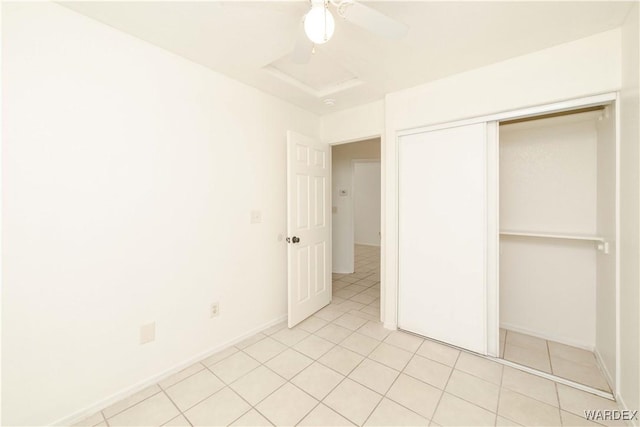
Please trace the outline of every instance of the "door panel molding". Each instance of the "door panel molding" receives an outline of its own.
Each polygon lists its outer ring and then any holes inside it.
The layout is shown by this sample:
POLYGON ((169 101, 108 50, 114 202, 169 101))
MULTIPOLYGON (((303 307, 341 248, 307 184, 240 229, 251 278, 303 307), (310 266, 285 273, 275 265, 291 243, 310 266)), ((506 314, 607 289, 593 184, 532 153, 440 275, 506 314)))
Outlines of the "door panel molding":
POLYGON ((287 134, 287 210, 288 256, 288 326, 293 327, 323 307, 330 303, 332 290, 331 285, 331 219, 330 215, 331 203, 329 190, 331 175, 329 157, 329 145, 290 131, 287 134))

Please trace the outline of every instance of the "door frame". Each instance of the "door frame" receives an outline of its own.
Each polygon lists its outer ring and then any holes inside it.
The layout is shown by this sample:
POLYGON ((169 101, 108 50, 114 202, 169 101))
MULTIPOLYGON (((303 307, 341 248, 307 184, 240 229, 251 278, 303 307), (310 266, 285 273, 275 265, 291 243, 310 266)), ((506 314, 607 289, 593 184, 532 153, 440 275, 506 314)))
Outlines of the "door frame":
MULTIPOLYGON (((386 206, 385 199, 385 153, 384 134, 380 133, 371 135, 364 135, 360 137, 352 138, 330 142, 327 142, 332 150, 335 146, 375 139, 380 139, 380 159, 374 161, 379 161, 381 165, 381 180, 380 184, 381 196, 381 201, 380 212, 381 218, 380 265, 380 321, 385 325, 385 304, 386 298, 385 261, 385 254, 386 250, 385 239, 385 210, 386 206)), ((333 174, 333 166, 332 159, 330 159, 330 166, 331 174, 333 174)), ((353 176, 352 174, 351 191, 353 195, 353 176)), ((331 231, 333 234, 333 220, 331 223, 331 231)), ((331 256, 333 256, 333 247, 331 247, 331 256)), ((355 229, 352 224, 353 233, 355 234, 355 229)), ((352 202, 352 213, 353 211, 353 200, 352 202)))
MULTIPOLYGON (((502 121, 607 104, 614 104, 616 112, 616 193, 615 197, 616 239, 616 254, 620 253, 620 105, 618 92, 609 92, 601 94, 523 108, 460 120, 391 131, 394 139, 393 147, 381 146, 381 159, 383 170, 383 195, 382 224, 383 236, 381 250, 382 270, 388 274, 381 274, 381 280, 385 285, 381 300, 381 312, 385 313, 383 318, 385 329, 397 329, 398 299, 398 241, 399 231, 398 216, 399 170, 398 166, 399 150, 399 138, 402 136, 483 122, 489 123, 502 121), (393 168, 389 172, 385 167, 387 163, 393 168), (390 160, 386 155, 388 150, 393 157, 390 160)), ((496 317, 488 320, 488 343, 494 346, 499 343, 499 294, 497 245, 494 251, 488 248, 487 265, 489 271, 494 270, 494 274, 488 276, 491 280, 487 282, 487 313, 494 312, 496 317), (489 252, 496 252, 493 256, 489 252)), ((615 396, 619 395, 620 387, 620 256, 615 259, 616 343, 615 396)), ((497 242, 499 238, 498 221, 498 187, 488 186, 489 204, 495 208, 494 221, 490 221, 488 239, 497 242)), ((492 169, 496 180, 498 176, 498 151, 489 150, 488 170, 492 169)))

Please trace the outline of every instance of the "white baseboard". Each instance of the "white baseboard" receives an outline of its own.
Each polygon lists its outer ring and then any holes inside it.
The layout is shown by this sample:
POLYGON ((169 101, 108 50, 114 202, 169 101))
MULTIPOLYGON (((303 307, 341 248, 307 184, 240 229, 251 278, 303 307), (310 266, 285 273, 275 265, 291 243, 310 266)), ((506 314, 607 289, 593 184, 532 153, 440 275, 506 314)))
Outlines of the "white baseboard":
MULTIPOLYGON (((630 410, 630 409, 626 404, 624 400, 620 394, 616 394, 615 399, 616 397, 616 402, 617 402, 620 409, 624 411, 630 410)), ((634 427, 640 427, 640 422, 638 419, 634 419, 629 421, 630 425, 634 427)))
POLYGON ((520 327, 519 326, 504 322, 500 322, 500 328, 524 334, 543 339, 557 342, 563 344, 579 348, 593 352, 595 348, 594 344, 589 344, 562 336, 550 334, 546 334, 520 327))
POLYGON ((199 361, 204 359, 275 325, 287 319, 287 315, 282 315, 274 320, 270 321, 239 336, 233 339, 209 349, 185 360, 164 371, 124 389, 74 413, 47 425, 66 426, 72 425, 133 394, 159 382, 199 361))
POLYGON ((610 389, 614 391, 614 395, 616 389, 614 381, 610 371, 604 362, 601 355, 596 347, 593 351, 597 361, 597 363, 604 374, 606 380, 608 384, 610 389))
POLYGON ((354 242, 355 245, 366 246, 375 247, 379 248, 381 245, 378 243, 379 244, 365 243, 354 242))

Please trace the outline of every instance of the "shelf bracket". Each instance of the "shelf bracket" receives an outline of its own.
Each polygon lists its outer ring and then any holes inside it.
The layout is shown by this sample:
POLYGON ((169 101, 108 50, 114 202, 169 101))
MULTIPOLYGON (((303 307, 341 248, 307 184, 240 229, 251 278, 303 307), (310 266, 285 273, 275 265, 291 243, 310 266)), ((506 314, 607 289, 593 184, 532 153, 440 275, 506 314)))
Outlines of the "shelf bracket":
POLYGON ((605 254, 609 254, 609 242, 603 241, 602 242, 598 242, 596 246, 597 248, 597 250, 601 251, 605 254))

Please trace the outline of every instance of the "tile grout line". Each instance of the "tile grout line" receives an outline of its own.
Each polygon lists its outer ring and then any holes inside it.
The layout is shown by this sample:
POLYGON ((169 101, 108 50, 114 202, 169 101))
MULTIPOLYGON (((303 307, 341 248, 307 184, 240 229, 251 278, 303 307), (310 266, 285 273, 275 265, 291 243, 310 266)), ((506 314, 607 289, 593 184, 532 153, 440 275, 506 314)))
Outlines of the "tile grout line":
POLYGON ((278 387, 271 393, 258 402, 254 405, 245 399, 242 395, 232 388, 228 386, 230 390, 242 400, 249 405, 249 409, 243 413, 237 418, 228 425, 231 425, 247 414, 252 410, 254 410, 260 415, 273 425, 277 425, 271 421, 266 415, 259 411, 259 410, 256 406, 261 402, 266 399, 286 384, 286 382, 278 387))
MULTIPOLYGON (((384 398, 385 397, 397 404, 419 416, 428 420, 430 425, 433 419, 425 417, 411 409, 387 396, 388 393, 391 389, 399 377, 403 374, 415 379, 420 382, 428 385, 438 389, 438 388, 414 377, 405 372, 406 368, 416 356, 422 357, 417 353, 424 343, 426 339, 422 338, 422 342, 416 349, 412 354, 412 356, 400 371, 400 375, 396 378, 385 394, 384 398)), ((392 344, 388 343, 387 344, 406 351, 408 351, 392 344)), ((434 414, 437 407, 437 404, 434 408, 434 414)), ((444 388, 440 391, 444 392, 444 388)), ((397 333, 401 331, 396 330, 397 333)), ((416 336, 415 334, 411 336, 416 336)))
MULTIPOLYGON (((319 403, 312 409, 312 411, 321 404, 325 405, 330 409, 342 416, 344 418, 351 422, 355 425, 360 425, 344 415, 336 411, 330 406, 325 403, 325 399, 333 393, 349 376, 349 375, 359 367, 365 359, 368 359, 368 356, 364 356, 361 361, 345 375, 329 366, 327 366, 319 360, 320 358, 316 359, 316 363, 317 362, 326 367, 338 373, 344 377, 327 393, 325 395, 322 399, 319 399, 319 403)), ((369 322, 367 321, 362 325, 355 330, 353 330, 351 334, 345 338, 335 345, 332 349, 339 346, 344 349, 349 351, 353 351, 345 348, 339 345, 344 342, 347 338, 351 336, 355 333, 361 328, 369 322)), ((368 353, 370 354, 378 348, 383 341, 381 339, 378 344, 368 353)), ((360 385, 361 385, 370 390, 369 388, 352 379, 350 380, 355 382, 360 385)), ((340 316, 329 323, 335 323, 333 322, 343 316, 340 316)), ((371 414, 364 420, 366 421, 368 419, 371 414)), ((358 353, 355 352, 353 353, 363 356, 358 353)), ((384 398, 384 394, 380 400, 380 401, 384 398)), ((374 392, 379 395, 379 393, 375 391, 374 392)), ((308 416, 307 414, 302 420, 308 416)), ((374 408, 371 413, 376 409, 374 408)), ((324 353, 327 354, 328 352, 324 353)))
MULTIPOLYGON (((286 385, 288 383, 297 389, 302 391, 313 399, 318 400, 313 396, 312 396, 303 389, 297 386, 288 379, 284 377, 266 365, 267 362, 274 359, 288 349, 291 349, 304 356, 308 357, 294 348, 294 346, 298 344, 310 336, 315 334, 309 332, 308 336, 290 346, 282 343, 288 347, 263 363, 254 358, 260 365, 251 371, 240 377, 228 385, 229 388, 262 416, 270 422, 271 422, 275 425, 266 415, 259 411, 257 405, 264 401, 286 385), (240 394, 230 387, 230 384, 234 383, 242 378, 243 378, 259 368, 261 366, 263 366, 271 372, 277 375, 284 380, 284 383, 279 386, 260 400, 254 405, 244 399, 240 394)), ((291 379, 295 378, 300 373, 313 364, 318 359, 313 360, 312 363, 306 366, 294 375, 291 379)), ((301 418, 298 422, 302 420, 317 407, 320 402, 314 406, 314 407, 301 418)), ((237 418, 239 419, 252 409, 250 409, 237 418)), ((245 351, 241 350, 239 351, 243 352, 245 351)), ((249 357, 252 357, 248 354, 249 357)))
POLYGON ((233 424, 246 415, 250 412, 255 409, 253 406, 250 406, 248 410, 242 413, 241 414, 241 415, 231 421, 228 425, 229 426, 233 425, 233 424))
MULTIPOLYGON (((320 401, 320 403, 322 403, 332 409, 334 409, 330 406, 324 403, 325 399, 329 396, 348 378, 352 381, 356 382, 356 383, 361 385, 361 384, 348 377, 354 371, 361 365, 364 360, 368 358, 367 356, 364 356, 362 360, 355 366, 345 375, 341 373, 340 374, 344 376, 341 381, 332 388, 320 401)), ((347 417, 343 414, 339 414, 343 417, 357 426, 361 424, 355 422, 347 417)), ((371 351, 373 352, 382 342, 382 341, 371 351)), ((371 389, 363 385, 367 389, 371 390, 371 389)), ((379 395, 379 393, 374 391, 375 393, 379 395)), ((345 350, 352 351, 348 349, 347 349, 345 350)), ((333 368, 326 366, 331 369, 333 368)), ((361 356, 360 354, 356 353, 357 354, 361 356)), ((366 423, 366 418, 365 421, 366 423)))
MULTIPOLYGON (((237 351, 230 355, 226 356, 212 364, 211 366, 215 365, 225 360, 241 351, 241 350, 234 346, 226 347, 229 348, 234 347, 237 351)), ((205 369, 209 369, 210 367, 206 364, 202 362, 205 360, 207 359, 202 359, 204 360, 197 363, 200 363, 205 369)), ((226 350, 226 349, 219 352, 215 354, 217 354, 221 353, 221 352, 226 350)))
MULTIPOLYGON (((107 422, 108 426, 109 425, 111 424, 107 421, 113 418, 118 415, 140 404, 161 393, 162 389, 158 384, 154 384, 146 388, 157 386, 160 390, 156 392, 135 403, 116 413, 115 413, 109 417, 104 416, 104 409, 100 412, 103 412, 103 416, 107 422)), ((128 398, 126 398, 122 400, 126 400, 128 398)), ((116 402, 115 404, 119 403, 120 402, 116 402)), ((112 406, 114 405, 109 405, 112 406)), ((106 409, 109 407, 105 408, 106 409)))
MULTIPOLYGON (((505 366, 510 366, 500 361, 504 361, 522 366, 526 368, 533 369, 525 365, 518 364, 509 360, 501 358, 494 358, 489 356, 485 356, 479 355, 473 352, 460 348, 441 342, 425 337, 425 340, 428 341, 443 345, 449 348, 454 349, 485 360, 505 366)), ((522 395, 529 398, 548 405, 553 406, 548 403, 538 399, 532 396, 527 395, 511 389, 507 387, 508 390, 522 395)), ((552 382, 555 384, 562 384, 554 380, 543 377, 529 372, 522 369, 521 371, 552 382)), ((469 372, 461 371, 476 378, 489 382, 483 378, 469 372)), ((588 392, 566 385, 567 387, 588 393, 588 392)), ((594 394, 594 396, 603 398, 605 397, 599 396, 594 394)), ((561 377, 558 378, 562 379, 561 377)))
POLYGON ((258 361, 242 351, 243 350, 239 350, 239 351, 223 359, 216 363, 216 364, 223 361, 236 354, 241 352, 258 363, 260 364, 247 372, 229 383, 225 382, 222 378, 215 374, 211 368, 205 365, 205 369, 207 370, 217 379, 223 384, 223 387, 208 395, 194 404, 187 408, 182 413, 189 423, 191 424, 191 422, 188 418, 185 413, 186 412, 192 409, 221 391, 226 388, 229 388, 230 391, 236 394, 243 400, 251 407, 254 407, 235 391, 230 385, 243 378, 259 368, 262 364, 258 361))
MULTIPOLYGON (((105 422, 110 426, 109 420, 118 415, 140 404, 161 393, 165 394, 178 410, 182 415, 183 413, 168 395, 163 387, 158 382, 148 387, 158 386, 159 392, 154 393, 139 401, 114 414, 107 418, 104 413, 104 409, 100 411, 102 415, 105 422)), ((202 370, 190 375, 179 381, 173 384, 169 388, 185 380, 202 371, 202 370)), ((201 364, 204 368, 203 370, 208 369, 205 365, 200 362, 196 362, 197 364, 201 364)), ((227 384, 220 379, 216 376, 223 384, 227 384)), ((218 390, 212 394, 212 395, 220 391, 218 390)), ((212 372, 211 372, 214 376, 216 375, 212 372)), ((209 397, 211 396, 207 396, 207 398, 209 397)), ((199 403, 202 401, 198 402, 199 403)), ((192 407, 188 408, 189 409, 192 407)))
POLYGON ((564 423, 562 415, 562 408, 560 399, 559 394, 558 387, 558 383, 554 382, 553 381, 553 385, 556 397, 558 404, 558 411, 560 419, 561 425, 564 425, 564 423))
POLYGON ((580 391, 611 401, 615 401, 611 393, 572 380, 546 372, 509 360, 494 358, 490 356, 479 356, 488 360, 492 360, 502 365, 511 367, 538 377, 561 384, 576 390, 580 391))
MULTIPOLYGON (((313 396, 311 396, 319 402, 306 414, 300 419, 296 425, 303 420, 321 404, 322 404, 338 414, 349 421, 353 422, 350 420, 342 414, 339 413, 329 406, 325 404, 324 403, 324 399, 330 395, 347 377, 348 373, 347 375, 343 375, 342 373, 337 371, 331 367, 328 366, 323 364, 319 359, 325 355, 330 351, 339 346, 338 342, 330 349, 322 355, 315 360, 315 361, 323 366, 336 372, 344 377, 327 393, 325 395, 322 399, 317 399, 313 396)), ((341 342, 347 339, 349 337, 347 337, 341 341, 340 342, 341 342)), ((306 391, 300 388, 300 389, 306 393, 306 391)), ((356 423, 352 423, 356 425, 358 424, 356 423)), ((328 323, 334 323, 332 322, 334 321, 330 322, 328 323)), ((341 348, 345 348, 341 346, 340 346, 341 348)), ((294 385, 295 386, 296 385, 292 383, 292 385, 294 385)), ((295 376, 291 378, 295 378, 295 376)))
MULTIPOLYGON (((305 415, 306 416, 302 418, 300 422, 302 421, 314 410, 321 405, 322 405, 334 413, 343 418, 349 422, 352 422, 342 414, 341 414, 334 409, 320 401, 319 401, 317 405, 315 406, 313 410, 309 412, 309 414, 305 415)), ((352 424, 356 425, 358 424, 354 423, 352 424)), ((296 424, 299 425, 299 424, 300 423, 296 424)))
MULTIPOLYGON (((519 425, 520 424, 502 415, 498 415, 497 408, 496 407, 496 411, 492 411, 486 408, 481 406, 476 403, 452 393, 450 393, 443 389, 443 393, 447 393, 465 402, 478 408, 492 413, 496 415, 496 421, 498 416, 500 416, 509 420, 519 425)), ((502 384, 503 373, 501 378, 500 385, 493 383, 475 375, 462 370, 456 369, 455 370, 455 366, 452 370, 451 375, 452 375, 454 370, 465 374, 488 383, 499 387, 499 397, 503 387, 502 384)), ((511 389, 504 387, 511 392, 518 394, 522 396, 550 406, 554 406, 531 397, 511 389)), ((462 350, 458 357, 462 354, 462 350)), ((499 405, 499 398, 498 400, 498 407, 499 405)))
MULTIPOLYGON (((187 412, 197 406, 203 402, 221 391, 225 388, 229 388, 233 391, 229 385, 219 377, 210 369, 208 367, 204 368, 209 371, 215 378, 223 384, 223 387, 208 395, 203 398, 190 406, 181 412, 185 417, 191 424, 191 422, 186 415, 186 411, 187 412)), ((256 368, 249 372, 247 374, 258 368, 256 368)))
POLYGON ((110 426, 108 421, 104 414, 104 412, 105 411, 101 410, 99 411, 102 417, 103 421, 108 427, 110 426))
MULTIPOLYGON (((506 358, 502 354, 499 358, 505 360, 521 365, 525 367, 542 371, 547 374, 555 376, 602 392, 612 394, 610 387, 607 385, 606 389, 594 385, 590 385, 588 381, 573 379, 568 375, 564 375, 555 372, 553 360, 557 359, 570 364, 591 370, 595 370, 592 374, 594 374, 606 384, 606 380, 598 363, 592 351, 587 350, 571 346, 567 347, 588 353, 592 358, 592 363, 584 363, 578 360, 562 355, 558 355, 552 356, 550 350, 552 342, 557 343, 557 342, 524 334, 522 334, 528 337, 543 340, 545 344, 546 361, 549 367, 549 371, 535 367, 533 364, 529 364, 506 358)), ((510 344, 508 345, 522 350, 535 351, 537 350, 533 347, 525 345, 518 345, 510 344)), ((514 331, 505 330, 506 334, 514 331)), ((559 344, 567 346, 566 344, 559 343, 559 344)))
MULTIPOLYGON (((251 371, 240 377, 229 384, 229 388, 243 400, 253 409, 270 422, 274 425, 277 425, 269 419, 266 415, 261 412, 256 406, 268 398, 290 382, 290 381, 285 378, 277 372, 273 370, 266 366, 266 362, 271 360, 283 353, 286 349, 285 349, 263 363, 255 359, 260 365, 251 371), (235 390, 230 386, 231 384, 236 382, 250 374, 252 372, 258 369, 261 365, 264 367, 271 372, 272 372, 284 380, 284 383, 279 386, 260 400, 254 405, 249 402, 235 390)), ((238 419, 245 415, 243 413, 238 419)), ((251 410, 250 408, 245 414, 251 410)), ((274 334, 280 331, 274 332, 274 334)), ((287 349, 293 347, 287 347, 287 349)), ((251 357, 248 353, 247 355, 251 357)))
MULTIPOLYGON (((500 405, 500 401, 503 387, 504 377, 504 365, 501 370, 501 376, 500 383, 498 391, 498 398, 496 403, 495 416, 494 425, 496 425, 497 426, 499 414, 500 405)), ((505 346, 506 344, 506 334, 505 336, 505 346)))
MULTIPOLYGON (((556 406, 552 405, 533 396, 528 395, 516 390, 514 390, 508 387, 503 387, 510 392, 515 393, 522 396, 540 403, 550 406, 554 407, 556 406)), ((486 380, 471 373, 465 371, 461 371, 461 372, 490 383, 490 382, 486 380)), ((541 378, 550 381, 555 384, 559 384, 557 382, 549 379, 537 376, 531 374, 529 375, 533 375, 537 378, 541 378)), ((503 365, 503 376, 504 374, 504 366, 511 367, 507 365, 503 365)), ((484 359, 491 362, 489 359, 484 359)), ((525 371, 520 371, 522 372, 529 373, 525 371)), ((501 416, 508 419, 508 417, 501 416)), ((500 362, 492 362, 494 363, 498 363, 500 362)), ((475 357, 480 357, 479 355, 475 357)), ((501 389, 503 388, 501 385, 501 389)), ((473 404, 477 406, 479 405, 473 404)), ((516 421, 510 420, 514 422, 516 421)), ((473 403, 474 402, 468 402, 473 403)))
MULTIPOLYGON (((181 372, 199 363, 202 367, 202 369, 197 371, 172 384, 171 385, 166 387, 166 388, 160 385, 160 382, 156 383, 161 390, 165 390, 170 388, 191 377, 201 372, 201 371, 206 369, 206 366, 200 362, 196 362, 188 367, 179 372, 173 375, 176 375, 181 372)), ((168 377, 167 379, 171 378, 172 377, 168 377)))
MULTIPOLYGON (((549 340, 545 340, 545 343, 547 351, 547 355, 549 363, 549 367, 552 375, 555 375, 550 352, 549 340)), ((562 412, 560 405, 560 401, 559 394, 557 390, 557 383, 554 382, 554 388, 556 391, 556 395, 558 403, 558 416, 560 421, 560 425, 563 425, 562 412)))
POLYGON ((548 340, 545 340, 545 347, 547 351, 547 356, 550 372, 553 376, 554 374, 555 376, 552 363, 551 358, 549 344, 548 340))
POLYGON ((439 407, 447 387, 452 376, 459 359, 461 354, 460 350, 456 357, 456 359, 454 363, 451 367, 451 371, 443 388, 440 396, 437 403, 434 408, 434 410, 432 416, 430 420, 430 424, 436 421, 432 421, 439 407))
MULTIPOLYGON (((286 383, 290 383, 291 385, 309 396, 313 399, 319 402, 315 405, 297 421, 296 425, 300 423, 303 420, 317 407, 322 403, 322 400, 318 399, 314 396, 313 396, 305 390, 291 382, 290 380, 286 380, 286 382, 282 386, 286 385, 286 383)), ((300 373, 310 366, 309 364, 308 366, 303 369, 291 378, 293 379, 294 378, 300 373)), ((275 391, 272 393, 271 394, 275 393, 275 391)), ((329 394, 331 393, 330 391, 329 394)), ((267 398, 263 399, 264 400, 267 398)))
MULTIPOLYGON (((449 377, 440 397, 440 400, 446 391, 445 390, 451 376, 456 368, 455 367, 460 356, 459 352, 457 359, 456 357, 456 362, 452 368, 451 366, 451 371, 449 377)), ((504 367, 501 371, 501 377, 499 386, 498 405, 499 403, 500 394, 501 392, 503 387, 504 371, 504 367)), ((479 406, 472 402, 470 402, 465 399, 460 398, 460 399, 481 409, 485 410, 487 409, 480 406, 479 406)), ((417 380, 423 382, 425 381, 423 381, 410 375, 405 372, 407 364, 405 366, 400 373, 403 374, 408 375, 417 380)), ((480 377, 475 376, 477 375, 466 373, 472 376, 481 380, 485 381, 487 381, 480 377)), ((498 410, 496 407, 496 411, 494 413, 495 419, 497 423, 498 412, 498 410)), ((414 352, 412 357, 409 363, 415 358, 416 352, 414 352)), ((398 375, 392 384, 389 389, 393 387, 393 385, 399 376, 400 375, 398 375)), ((429 360, 439 363, 441 363, 437 361, 432 360, 434 359, 427 358, 429 360)), ((436 410, 440 403, 440 401, 439 401, 437 405, 436 406, 436 410)), ((359 294, 357 294, 347 300, 349 300, 359 294)), ((366 290, 364 290, 360 293, 366 292, 366 290)), ((505 344, 506 342, 506 335, 505 337, 505 344)), ((384 342, 384 337, 382 341, 380 342, 384 342)), ((530 397, 526 395, 522 396, 528 397, 530 397)), ((367 355, 366 358, 370 358, 367 355)), ((465 370, 460 372, 465 372, 466 374, 465 370)), ((384 396, 385 398, 386 396, 386 392, 384 396)), ((387 344, 392 345, 394 344, 391 344, 387 343, 387 344)), ((368 418, 367 419, 372 415, 370 414, 368 418)), ((406 409, 408 409, 412 412, 409 408, 406 409)), ((363 308, 361 310, 365 308, 363 306, 363 308)), ((378 346, 376 348, 380 346, 378 344, 378 346)), ((543 402, 541 403, 545 403, 547 402, 543 402)), ((358 282, 353 282, 356 283, 358 282)), ((368 359, 371 360, 373 359, 368 359)), ((538 399, 533 399, 536 400, 538 399)), ((378 404, 379 405, 380 401, 378 404)), ((375 412, 375 407, 374 410, 375 412)))
MULTIPOLYGON (((210 366, 206 365, 203 361, 211 357, 211 356, 196 362, 192 366, 196 364, 202 365, 203 369, 199 370, 167 387, 166 389, 160 385, 160 382, 153 384, 158 387, 159 391, 129 406, 107 418, 104 413, 104 409, 99 411, 105 423, 110 427, 109 419, 114 417, 140 404, 161 393, 164 394, 178 411, 180 413, 166 422, 168 422, 181 415, 185 418, 190 425, 193 425, 186 415, 185 412, 195 407, 227 387, 235 394, 237 395, 250 406, 250 409, 245 412, 241 415, 235 421, 240 418, 253 409, 266 419, 271 421, 253 405, 247 401, 237 392, 230 385, 252 373, 261 366, 263 366, 271 372, 273 372, 285 381, 284 383, 262 399, 256 403, 256 405, 265 400, 288 383, 300 390, 312 398, 318 400, 318 402, 300 421, 304 419, 311 412, 321 403, 323 403, 324 399, 336 389, 354 370, 358 368, 365 359, 368 359, 368 355, 364 356, 356 352, 355 353, 363 357, 363 358, 337 385, 325 395, 323 399, 319 400, 294 384, 288 379, 266 366, 266 362, 270 361, 281 354, 289 348, 306 357, 309 357, 293 347, 312 335, 316 336, 314 332, 310 332, 303 329, 299 329, 305 332, 307 336, 291 345, 282 342, 272 336, 285 328, 283 327, 269 335, 262 332, 257 333, 256 335, 262 334, 264 336, 254 343, 248 345, 243 348, 237 347, 237 345, 232 345, 215 353, 217 354, 227 350, 229 348, 234 348, 238 350, 234 353, 229 355, 217 361, 210 366), (205 370, 208 371, 223 384, 223 387, 219 389, 187 408, 183 412, 177 405, 169 395, 166 390, 205 370), (211 368, 221 362, 239 353, 242 353, 258 363, 259 365, 247 372, 230 383, 227 383, 215 374, 211 368), (287 347, 263 362, 260 361, 243 350, 266 339, 267 338, 271 338, 277 342, 287 347)), ((291 379, 295 378, 300 373, 315 362, 317 362, 324 366, 337 372, 332 368, 319 361, 319 358, 323 356, 336 347, 342 342, 355 333, 370 321, 373 320, 363 319, 367 321, 356 329, 351 331, 351 334, 338 343, 334 343, 329 340, 324 339, 334 345, 331 348, 317 358, 312 360, 312 363, 308 365, 299 372, 294 375, 291 379)), ((342 314, 337 318, 327 322, 327 325, 333 324, 335 320, 342 317, 346 314, 351 314, 347 312, 342 312, 342 314)), ((386 337, 379 341, 379 342, 369 354, 370 354, 383 343, 386 337)), ((366 291, 377 284, 375 283, 366 289, 354 295, 355 296, 366 291)), ((358 385, 359 384, 370 390, 371 389, 355 381, 358 385)), ((365 278, 362 278, 348 286, 352 285, 365 278)), ((341 346, 340 347, 346 350, 353 351, 341 346)), ((249 337, 243 342, 253 338, 249 337)), ((371 273, 368 277, 376 273, 371 273)), ((336 411, 329 407, 332 411, 336 412, 336 411)), ((366 335, 369 338, 376 339, 366 335)), ((340 375, 344 375, 342 373, 338 372, 340 375)), ((380 394, 374 390, 375 393, 380 394)), ((381 396, 384 398, 385 395, 381 396)), ((349 299, 344 301, 349 301, 349 299)), ((364 307, 368 305, 363 305, 364 307)))
MULTIPOLYGON (((414 358, 422 344, 422 342, 412 354, 412 356, 407 362, 404 367, 400 370, 398 374, 391 384, 382 396, 382 398, 374 408, 366 419, 363 425, 367 422, 383 400, 386 398, 415 414, 421 417, 426 419, 426 418, 409 408, 394 400, 387 396, 388 393, 393 387, 411 361, 414 358)), ((389 334, 379 343, 382 344, 390 334, 389 334)), ((431 419, 427 419, 428 422, 431 423, 431 419)), ((388 346, 393 344, 387 343, 388 346)), ((387 365, 381 363, 382 365, 387 366, 387 365)), ((373 360, 372 358, 368 360, 373 360)), ((373 361, 379 363, 379 362, 373 361)))
POLYGON ((193 425, 183 412, 174 401, 162 387, 160 387, 162 391, 162 392, 169 400, 179 412, 179 415, 176 416, 166 421, 163 425, 179 416, 183 416, 192 427, 193 425))
MULTIPOLYGON (((348 375, 344 377, 346 378, 349 375, 363 362, 365 358, 370 360, 374 360, 373 359, 369 359, 368 354, 367 356, 363 356, 363 360, 347 374, 348 375)), ((369 351, 369 355, 384 342, 385 342, 386 337, 381 340, 376 340, 379 341, 378 345, 376 345, 376 346, 370 353, 369 351)), ((265 365, 265 363, 274 358, 278 356, 277 355, 273 356, 273 357, 269 359, 264 363, 258 361, 259 364, 265 366, 265 368, 267 368, 269 367, 265 365)), ((414 358, 417 353, 418 349, 419 351, 419 346, 412 354, 412 359, 414 358)), ((404 372, 406 368, 407 365, 408 367, 408 362, 400 373, 404 373, 405 375, 409 375, 404 372)), ((362 328, 362 326, 364 326, 363 324, 361 327, 353 331, 352 332, 350 336, 352 335, 362 328)), ((218 362, 216 363, 218 363, 226 359, 227 358, 232 356, 233 355, 230 355, 223 359, 222 359, 218 362)), ((210 371, 211 371, 210 367, 209 367, 205 365, 204 364, 205 369, 209 370, 210 371)), ((252 371, 256 369, 260 366, 257 367, 245 374, 246 375, 247 375, 251 372, 254 372, 252 371)), ((292 348, 294 351, 298 352, 297 350, 293 348, 293 346, 292 346, 288 348, 292 348)), ((392 345, 397 348, 400 348, 392 344, 387 343, 388 345, 392 345)), ((335 345, 331 348, 334 348, 340 344, 333 344, 335 345)), ((286 382, 290 382, 292 381, 285 379, 287 378, 284 378, 286 382)), ((317 361, 322 364, 322 362, 319 362, 318 359, 315 359, 315 361, 317 361)), ((243 377, 241 377, 239 378, 235 380, 234 381, 234 382, 238 380, 243 377)), ((373 390, 371 390, 377 393, 378 395, 379 393, 377 391, 373 390)), ((471 402, 468 402, 474 405, 474 406, 478 406, 476 405, 471 402)), ((458 357, 456 360, 456 363, 457 365, 457 361, 459 357, 459 354, 458 357)), ((453 368, 452 367, 452 372, 454 368, 455 370, 455 364, 453 368)), ((412 412, 415 412, 413 411, 408 408, 406 408, 412 412)), ((253 359, 250 355, 246 355, 249 357, 253 359)), ((250 404, 248 405, 252 406, 254 408, 256 407, 250 404)), ((386 393, 382 396, 386 397, 386 393)), ((222 380, 223 384, 227 384, 223 381, 222 380)), ((244 353, 242 350, 238 350, 240 351, 244 353)), ((281 351, 279 354, 278 352, 278 355, 282 353, 281 351)), ((329 368, 333 370, 331 367, 327 367, 329 368)), ((292 385, 293 385, 295 386, 296 385, 292 383, 292 385)), ((345 380, 343 379, 341 382, 342 382, 345 380)), ((150 396, 149 397, 149 398, 153 396, 154 395, 150 396)), ((314 408, 318 406, 317 404, 314 408)), ((392 385, 390 388, 393 386, 393 382, 392 385)), ((298 343, 294 344, 295 347, 296 344, 298 343)), ((343 348, 345 347, 339 346, 343 348)), ((346 349, 350 351, 352 350, 346 349)), ((292 377, 292 380, 294 377, 296 376, 292 377)), ((422 382, 424 381, 418 380, 422 382)), ((365 387, 369 389, 369 388, 365 386, 365 387)), ((161 388, 161 390, 165 390, 163 389, 161 388)), ((256 410, 258 409, 255 410, 260 413, 260 412, 256 410)), ((187 376, 185 379, 188 378, 187 376)), ((324 399, 323 397, 322 402, 324 399)), ((143 401, 146 400, 145 398, 143 401)), ((137 404, 140 403, 139 401, 137 404)), ((287 351, 285 350, 284 350, 282 351, 287 351)), ((323 357, 321 356, 320 356, 318 357, 323 357)), ((428 360, 433 360, 431 359, 430 359, 428 360)), ((435 361, 433 362, 438 362, 436 361, 435 361)), ((271 395, 273 393, 272 391, 271 395)), ((262 415, 264 416, 265 415, 261 414, 262 415)), ((300 342, 303 340, 299 341, 300 342)), ((340 374, 342 375, 341 372, 340 374)), ((502 382, 502 377, 501 380, 502 382)), ((300 372, 302 372, 301 370, 300 372)), ((194 373, 193 375, 195 375, 194 373)), ((359 382, 358 384, 360 384, 359 382)), ((427 382, 426 384, 428 384, 427 382)), ((462 400, 464 400, 463 398, 462 400)), ((134 404, 133 406, 135 406, 134 404)), ((297 374, 296 375, 297 377, 297 374)), ((397 381, 397 378, 396 379, 397 381)), ((394 382, 395 384, 395 381, 394 382)), ((446 389, 446 386, 445 387, 446 389)), ((335 387, 334 388, 335 390, 335 387)), ((235 393, 235 390, 234 391, 235 393)), ((444 390, 443 391, 444 393, 444 390)), ((266 400, 266 397, 265 398, 266 400)), ((375 411, 375 408, 374 409, 375 411)))
MULTIPOLYGON (((228 384, 220 378, 223 383, 227 387, 242 400, 249 405, 250 409, 241 414, 238 418, 231 422, 233 423, 252 410, 253 409, 270 422, 272 422, 266 415, 259 411, 259 410, 256 406, 282 388, 290 381, 283 377, 278 373, 274 371, 267 366, 265 364, 254 358, 249 354, 245 353, 242 349, 238 351, 243 353, 258 363, 260 364, 228 384), (230 386, 260 368, 261 366, 283 379, 284 383, 277 387, 254 405, 248 401, 238 392, 230 386)), ((285 349, 266 361, 267 362, 271 360, 286 351, 285 349)), ((215 394, 221 390, 217 390, 215 394)), ((195 405, 191 407, 197 406, 195 405)))

